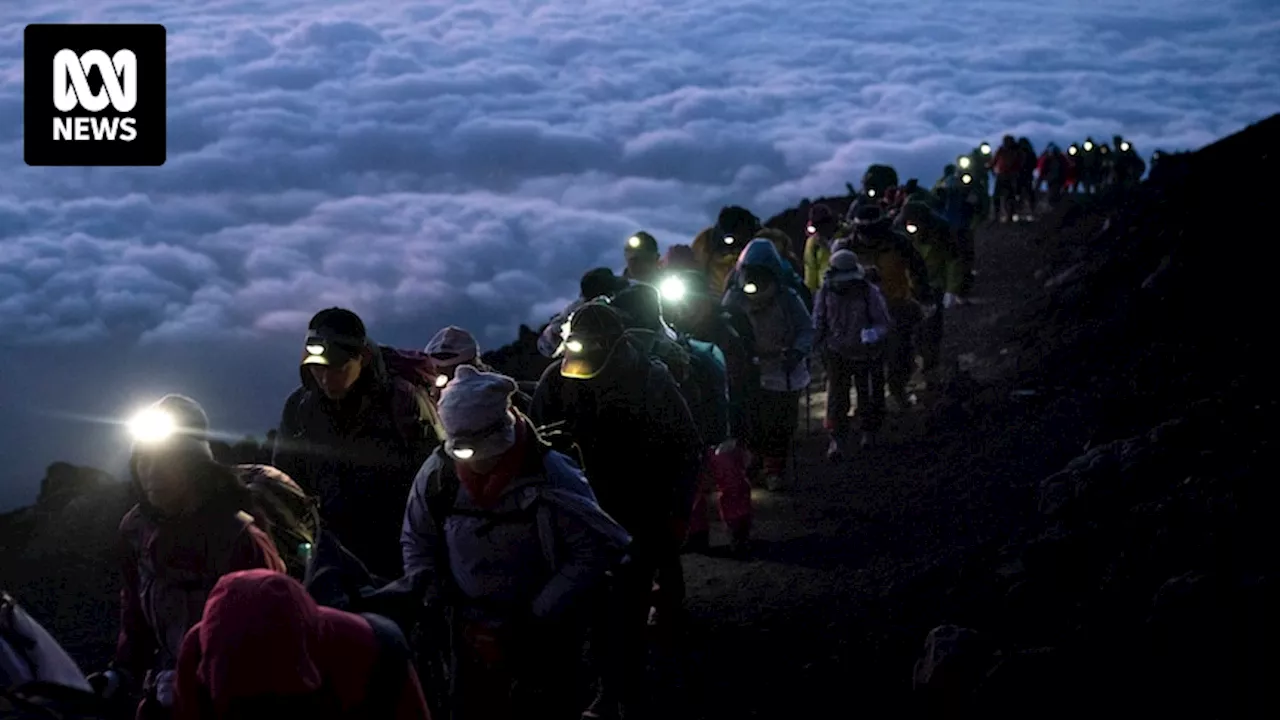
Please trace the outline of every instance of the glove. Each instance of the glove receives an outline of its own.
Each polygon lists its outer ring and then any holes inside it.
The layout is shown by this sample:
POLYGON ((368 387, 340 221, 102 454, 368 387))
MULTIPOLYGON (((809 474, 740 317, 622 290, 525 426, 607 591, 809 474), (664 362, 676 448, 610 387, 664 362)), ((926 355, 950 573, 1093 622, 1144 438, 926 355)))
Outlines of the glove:
POLYGON ((156 699, 162 707, 169 708, 173 707, 176 696, 176 671, 172 670, 165 670, 157 674, 155 680, 155 691, 156 699))
POLYGON ((714 455, 722 455, 733 452, 737 446, 737 440, 733 438, 730 438, 717 445, 714 451, 714 455))
POLYGON ((866 328, 861 331, 861 339, 863 343, 868 345, 878 343, 882 338, 880 331, 876 328, 866 328))
POLYGON ((95 673, 85 677, 94 693, 104 700, 109 700, 118 695, 124 683, 120 673, 115 670, 108 670, 95 673))

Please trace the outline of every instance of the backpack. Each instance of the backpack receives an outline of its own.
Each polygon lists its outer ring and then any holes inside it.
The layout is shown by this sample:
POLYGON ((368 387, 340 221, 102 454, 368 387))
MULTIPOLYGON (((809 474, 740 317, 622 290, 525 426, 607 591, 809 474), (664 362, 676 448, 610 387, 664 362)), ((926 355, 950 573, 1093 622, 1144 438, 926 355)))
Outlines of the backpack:
POLYGON ((443 441, 444 433, 442 424, 439 420, 430 392, 433 387, 437 373, 430 357, 423 352, 399 349, 388 346, 379 346, 379 352, 389 375, 397 384, 396 391, 408 394, 412 399, 394 403, 397 413, 405 417, 396 417, 395 426, 408 446, 417 444, 416 431, 424 424, 430 425, 437 444, 443 441))
POLYGON ((289 575, 300 581, 305 579, 314 544, 320 528, 319 501, 305 492, 286 474, 273 466, 247 464, 234 467, 253 498, 252 522, 271 537, 280 556, 284 561, 289 575))

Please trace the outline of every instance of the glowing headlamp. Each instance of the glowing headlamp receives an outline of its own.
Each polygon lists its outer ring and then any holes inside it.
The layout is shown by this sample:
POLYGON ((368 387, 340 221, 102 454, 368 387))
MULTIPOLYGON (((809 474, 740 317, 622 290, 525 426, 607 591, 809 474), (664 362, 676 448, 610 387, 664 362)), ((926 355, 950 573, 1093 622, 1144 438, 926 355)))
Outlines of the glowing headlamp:
POLYGON ((128 429, 136 441, 146 443, 154 443, 164 441, 176 432, 178 427, 174 417, 169 413, 155 409, 148 409, 140 412, 128 421, 128 429))
POLYGON ((1074 156, 1078 153, 1078 149, 1075 145, 1071 145, 1068 150, 1069 154, 1074 156))
POLYGON ((734 237, 730 235, 726 235, 722 238, 725 245, 733 245, 735 241, 734 237))
POLYGON ((326 349, 324 345, 316 344, 309 344, 305 347, 307 354, 315 356, 319 356, 323 355, 326 349))
POLYGON ((970 174, 966 173, 960 178, 964 184, 970 184, 973 178, 970 174))
POLYGON ((1092 150, 1094 146, 1092 142, 1085 142, 1083 146, 1083 147, 1086 152, 1092 150))
POLYGON ((980 146, 980 152, 984 155, 990 155, 992 148, 988 143, 982 143, 980 146))
POLYGON ((877 195, 875 189, 869 189, 867 192, 868 196, 873 198, 877 195))
POLYGON ((682 279, 677 277, 668 277, 663 280, 660 285, 660 290, 663 300, 671 302, 678 302, 684 298, 687 289, 682 279))
POLYGON ((1119 148, 1123 151, 1128 151, 1131 147, 1129 143, 1127 142, 1122 142, 1119 148))
POLYGON ((448 384, 449 380, 448 376, 444 374, 438 374, 435 379, 434 382, 435 387, 439 388, 443 388, 448 384))
POLYGON ((917 233, 919 229, 917 225, 909 223, 904 226, 908 233, 913 234, 917 233))
POLYGON ((806 226, 806 231, 811 235, 817 233, 817 229, 812 223, 806 226))
POLYGON ((637 236, 632 236, 628 239, 627 243, 629 247, 635 249, 641 247, 641 239, 637 236))
POLYGON ((757 293, 759 289, 755 283, 748 282, 744 284, 743 288, 743 292, 749 295, 757 293))
POLYGON ((971 158, 967 156, 962 156, 958 158, 958 164, 961 169, 968 169, 971 164, 971 158))
POLYGON ((574 339, 576 340, 567 340, 565 343, 565 347, 568 352, 575 353, 581 353, 585 350, 584 345, 581 341, 574 339))
POLYGON ((474 448, 453 446, 452 455, 459 460, 467 460, 473 457, 475 453, 474 448))

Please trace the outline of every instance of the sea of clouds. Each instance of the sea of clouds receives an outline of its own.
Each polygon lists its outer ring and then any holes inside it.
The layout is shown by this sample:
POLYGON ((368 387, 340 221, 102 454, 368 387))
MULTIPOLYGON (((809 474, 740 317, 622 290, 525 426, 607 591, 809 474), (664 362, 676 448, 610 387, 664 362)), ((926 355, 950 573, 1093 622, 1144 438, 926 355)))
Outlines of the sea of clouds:
MULTIPOLYGON (((197 392, 223 424, 258 432, 271 423, 296 376, 296 345, 312 312, 333 303, 353 307, 382 338, 415 347, 448 322, 469 327, 490 347, 508 342, 521 323, 538 324, 576 294, 578 275, 593 265, 621 266, 621 242, 637 229, 648 229, 665 245, 688 241, 725 203, 745 204, 764 218, 804 198, 839 193, 872 162, 886 162, 930 184, 953 155, 1004 133, 1029 136, 1037 145, 1124 133, 1141 152, 1195 148, 1280 110, 1280 11, 1274 0, 1211 3, 1189 0, 1053 0, 1043 3, 834 0, 585 3, 580 0, 342 0, 111 2, 43 0, 0 9, 0 357, 0 463, 26 479, 57 456, 95 460, 114 442, 57 417, 108 417, 119 404, 172 388, 197 392), (22 163, 22 29, 29 22, 163 22, 168 28, 168 163, 162 168, 28 168, 22 163)), ((31 481, 22 479, 9 494, 27 499, 31 481)))

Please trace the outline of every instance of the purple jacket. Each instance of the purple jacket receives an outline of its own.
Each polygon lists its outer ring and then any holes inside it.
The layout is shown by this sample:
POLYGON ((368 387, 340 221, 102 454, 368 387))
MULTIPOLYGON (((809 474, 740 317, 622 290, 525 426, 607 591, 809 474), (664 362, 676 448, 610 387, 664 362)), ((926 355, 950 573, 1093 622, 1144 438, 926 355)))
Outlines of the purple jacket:
POLYGON ((885 299, 879 289, 856 272, 840 272, 828 270, 814 300, 813 320, 815 332, 813 346, 818 355, 837 354, 848 357, 860 357, 867 351, 860 334, 864 329, 873 328, 882 339, 889 331, 890 319, 885 299))

